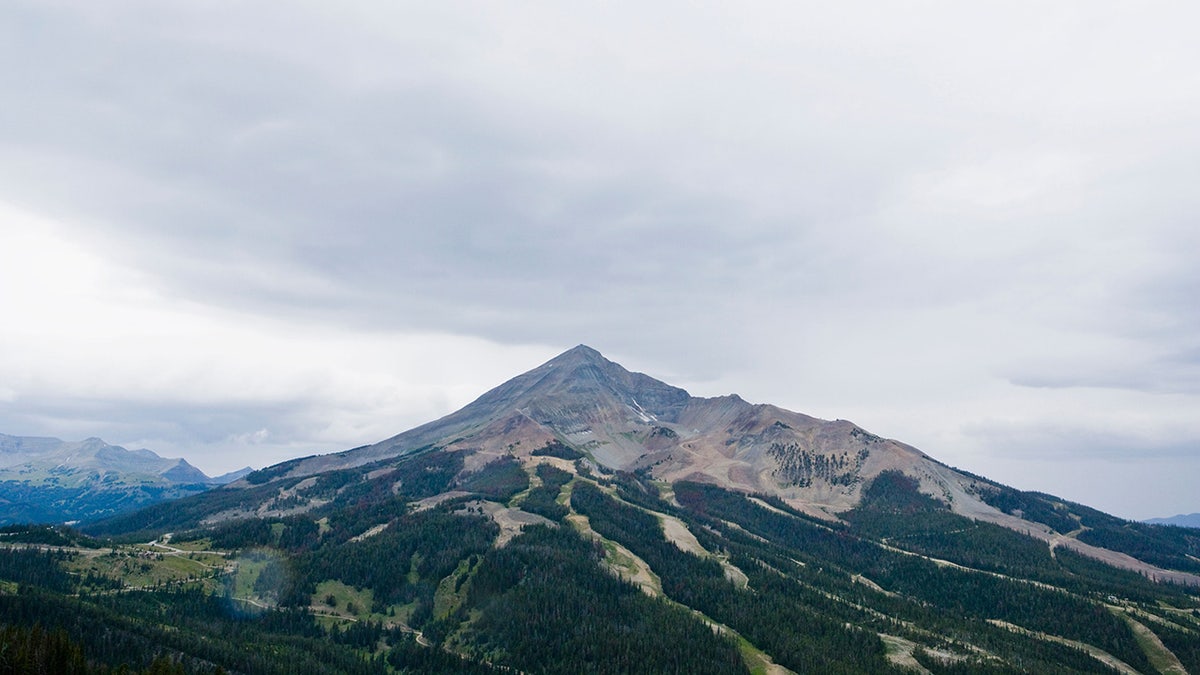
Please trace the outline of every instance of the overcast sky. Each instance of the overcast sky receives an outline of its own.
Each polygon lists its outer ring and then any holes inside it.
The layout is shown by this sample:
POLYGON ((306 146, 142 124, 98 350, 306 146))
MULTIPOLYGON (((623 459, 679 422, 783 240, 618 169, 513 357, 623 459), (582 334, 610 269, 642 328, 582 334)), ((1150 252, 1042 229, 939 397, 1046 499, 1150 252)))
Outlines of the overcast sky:
POLYGON ((707 397, 729 393, 822 417, 850 419, 873 432, 914 444, 942 461, 1022 488, 1047 491, 1133 519, 1200 511, 1200 48, 1195 3, 1023 2, 724 3, 58 2, 17 0, 0 9, 0 433, 78 439, 90 436, 187 459, 210 474, 374 442, 454 410, 499 383, 583 342, 623 364, 707 397))

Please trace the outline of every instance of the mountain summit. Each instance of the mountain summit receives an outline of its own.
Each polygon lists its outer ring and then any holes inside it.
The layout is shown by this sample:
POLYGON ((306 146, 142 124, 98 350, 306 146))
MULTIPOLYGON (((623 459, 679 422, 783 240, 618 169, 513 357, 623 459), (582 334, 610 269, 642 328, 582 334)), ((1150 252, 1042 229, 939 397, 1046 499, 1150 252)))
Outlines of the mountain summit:
POLYGON ((884 470, 898 470, 917 478, 925 492, 958 500, 965 511, 979 512, 978 501, 964 493, 976 481, 948 469, 910 446, 878 437, 845 420, 826 421, 770 405, 753 405, 734 395, 703 399, 641 373, 631 372, 587 345, 580 345, 491 390, 458 411, 375 444, 337 454, 314 457, 297 462, 287 475, 301 476, 358 466, 436 447, 473 456, 478 464, 506 455, 522 457, 556 442, 574 449, 602 470, 642 471, 666 481, 685 479, 780 496, 799 509, 827 518, 858 503, 863 485, 884 470))
POLYGON ((692 399, 687 392, 640 373, 632 373, 585 345, 580 345, 492 389, 458 411, 375 444, 333 455, 315 457, 299 462, 291 475, 305 475, 337 468, 347 468, 402 455, 433 446, 457 450, 484 450, 490 453, 513 450, 525 453, 556 440, 572 445, 583 445, 598 464, 612 468, 627 468, 647 451, 635 438, 639 432, 650 428, 658 419, 675 420, 692 399))

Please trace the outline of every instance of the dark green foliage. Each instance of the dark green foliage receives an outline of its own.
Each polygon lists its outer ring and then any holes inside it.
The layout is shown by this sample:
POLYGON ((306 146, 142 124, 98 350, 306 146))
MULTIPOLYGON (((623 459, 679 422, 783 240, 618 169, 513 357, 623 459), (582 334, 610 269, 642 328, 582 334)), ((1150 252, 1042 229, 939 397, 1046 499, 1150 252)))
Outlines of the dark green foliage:
POLYGON ((71 589, 73 583, 70 577, 61 568, 61 563, 71 555, 62 551, 50 550, 45 551, 33 548, 25 549, 0 548, 0 580, 4 580, 54 591, 67 592, 71 589))
POLYGON ((1172 651, 1189 673, 1200 673, 1200 633, 1194 629, 1190 632, 1165 626, 1157 623, 1150 623, 1149 626, 1168 649, 1172 651))
POLYGON ((843 518, 851 522, 856 533, 884 540, 891 545, 975 568, 1009 574, 1026 574, 1042 578, 1061 577, 1061 566, 1054 559, 1046 543, 996 525, 972 520, 947 511, 925 512, 918 518, 895 512, 864 508, 845 513, 843 518))
POLYGON ((356 500, 352 505, 330 510, 322 510, 312 514, 313 518, 324 514, 329 531, 319 538, 322 546, 331 546, 348 541, 375 526, 390 522, 405 515, 409 510, 407 502, 401 497, 392 496, 389 491, 384 495, 374 495, 356 500))
POLYGON ((0 543, 16 543, 37 544, 51 546, 73 546, 85 548, 98 548, 99 544, 93 539, 69 527, 61 525, 56 526, 15 524, 0 528, 0 543))
POLYGON ((463 468, 463 457, 461 452, 431 451, 414 457, 409 455, 397 464, 401 492, 412 499, 420 499, 438 494, 447 490, 451 482, 463 468))
POLYGON ((922 666, 935 675, 1021 675, 1035 672, 1041 675, 1076 673, 1117 673, 1117 671, 1103 667, 1100 663, 1093 661, 1073 664, 1082 667, 1082 670, 1069 667, 1063 662, 1041 662, 1037 671, 1026 668, 1018 667, 1000 660, 977 656, 948 660, 934 655, 924 649, 916 649, 913 655, 922 666))
POLYGON ((675 515, 676 508, 661 498, 658 488, 646 478, 641 475, 622 471, 615 474, 614 481, 620 497, 628 502, 656 512, 675 515))
POLYGON ((554 521, 560 521, 569 513, 569 509, 556 501, 561 493, 562 487, 573 478, 572 474, 557 468, 549 464, 539 464, 536 471, 543 484, 531 490, 520 504, 522 510, 540 515, 554 521))
POLYGON ((511 672, 503 668, 497 669, 485 663, 478 662, 444 650, 419 645, 411 636, 402 636, 394 642, 386 657, 387 664, 401 673, 423 674, 428 673, 442 673, 460 675, 488 675, 498 672, 511 672))
POLYGON ((378 604, 418 602, 431 607, 437 583, 457 568, 460 560, 488 551, 499 530, 496 525, 482 518, 450 514, 445 509, 432 509, 403 516, 393 521, 383 532, 359 541, 327 545, 295 558, 295 587, 284 600, 285 604, 306 605, 319 582, 328 579, 337 579, 349 585, 372 590, 378 604), (410 572, 415 572, 416 581, 410 580, 410 572))
MULTIPOLYGON (((127 666, 131 672, 217 674, 225 671, 285 675, 384 674, 383 665, 366 659, 352 649, 329 641, 308 614, 268 611, 252 619, 239 614, 223 599, 193 591, 158 591, 102 595, 78 599, 38 592, 13 596, 0 595, 0 615, 13 624, 23 626, 43 625, 48 632, 66 631, 89 664, 88 669, 31 671, 36 672, 109 672, 127 666)), ((63 653, 71 653, 71 645, 66 645, 63 653)))
POLYGON ((1094 545, 1126 553, 1138 559, 1164 568, 1195 572, 1200 572, 1200 529, 1124 522, 1118 525, 1108 524, 1104 527, 1086 530, 1078 535, 1078 540, 1094 545))
MULTIPOLYGON (((983 623, 988 619, 1000 619, 1023 627, 1093 644, 1112 653, 1136 668, 1150 668, 1147 660, 1127 626, 1098 603, 1074 595, 992 575, 940 566, 916 556, 895 553, 845 532, 827 528, 753 505, 744 496, 707 485, 676 483, 676 498, 692 511, 735 522, 747 530, 788 548, 788 557, 815 566, 840 568, 846 575, 861 574, 890 591, 920 603, 916 606, 898 605, 894 599, 873 598, 874 605, 937 625, 942 620, 926 613, 925 607, 937 608, 938 615, 962 617, 942 629, 948 634, 961 633, 975 642, 1000 639, 983 623)), ((909 487, 898 481, 890 483, 882 504, 910 508, 913 503, 909 487)), ((1051 663, 1062 663, 1067 656, 1057 655, 1051 663)), ((1031 647, 1020 647, 1025 654, 1036 653, 1031 647)))
POLYGON ((557 440, 548 442, 544 447, 536 449, 531 452, 531 456, 547 456, 559 458, 571 461, 584 458, 584 455, 572 447, 565 444, 557 440))
POLYGON ((506 456, 490 462, 478 471, 467 476, 460 481, 458 489, 478 494, 491 499, 505 501, 529 487, 529 477, 514 458, 506 456))
POLYGON ((179 540, 186 541, 207 537, 211 538, 214 547, 221 549, 238 549, 259 546, 267 546, 273 544, 274 535, 271 527, 272 521, 256 518, 230 521, 218 525, 211 531, 199 530, 180 535, 179 540))
POLYGON ((1019 515, 1025 519, 1045 524, 1063 534, 1079 530, 1077 537, 1082 542, 1125 553, 1140 560, 1165 568, 1200 573, 1200 530, 1139 523, 1122 520, 1091 508, 1037 492, 1022 492, 1011 488, 990 485, 979 491, 979 496, 987 503, 1007 513, 1019 515))
POLYGON ((483 612, 469 633, 477 652, 526 672, 553 673, 738 673, 747 671, 734 644, 720 637, 686 611, 646 597, 632 585, 602 572, 596 563, 604 552, 568 528, 531 527, 505 547, 487 554, 472 581, 469 601, 483 612))
MULTIPOLYGON (((1016 532, 957 516, 899 472, 885 472, 864 489, 863 505, 833 523, 812 519, 773 496, 744 494, 684 481, 673 486, 675 502, 667 503, 648 473, 609 473, 593 482, 544 463, 536 468, 540 484, 509 503, 559 522, 558 527, 531 527, 501 548, 494 548, 498 527, 473 513, 478 497, 506 501, 528 487, 528 476, 514 459, 502 459, 464 476, 462 452, 427 451, 319 476, 297 489, 300 478, 279 478, 249 489, 219 490, 177 503, 178 514, 156 510, 121 522, 135 528, 183 523, 174 541, 209 538, 217 548, 259 557, 253 588, 259 598, 277 597, 284 609, 247 612, 248 604, 181 588, 115 592, 112 586, 62 572, 68 553, 0 550, 0 619, 26 640, 38 624, 42 643, 61 630, 71 637, 60 650, 95 673, 127 665, 128 672, 209 673, 218 668, 243 673, 524 672, 744 672, 745 666, 729 638, 716 635, 698 617, 718 622, 797 673, 893 673, 878 634, 895 635, 918 644, 916 658, 933 673, 1107 673, 1104 666, 1080 649, 995 626, 991 619, 1101 647, 1144 673, 1153 671, 1125 622, 1103 605, 1117 601, 1161 618, 1145 622, 1190 669, 1197 669, 1200 619, 1172 608, 1200 608, 1200 599, 1059 547, 1052 556, 1045 544, 1016 532), (603 569, 604 547, 577 534, 558 499, 571 481, 572 505, 603 538, 620 543, 649 565, 670 602, 649 597, 603 569), (285 517, 251 518, 188 531, 207 512, 252 511, 263 502, 282 509, 307 504, 311 511, 285 517), (330 593, 313 599, 318 583, 333 579, 373 594, 373 607, 354 607, 330 593), (680 519, 711 556, 686 553, 664 536, 661 515, 680 519), (367 610, 396 619, 318 624, 306 610, 315 599, 323 612, 367 610), (473 494, 419 510, 411 501, 459 488, 473 494), (968 569, 941 565, 922 556, 951 561, 968 569), (436 646, 417 644, 412 629, 436 646)), ((1016 493, 1024 505, 1061 512, 1132 549, 1156 541, 1163 555, 1187 555, 1187 537, 1138 526, 1034 493, 1016 493)), ((44 545, 90 541, 66 529, 0 530, 44 545)), ((153 528, 132 535, 144 542, 153 528)))
POLYGON ((919 513, 928 513, 948 510, 948 505, 919 491, 919 484, 916 479, 895 470, 881 471, 864 490, 859 511, 878 511, 902 514, 909 516, 919 513))
POLYGON ((736 589, 715 560, 701 558, 685 552, 665 540, 659 520, 642 510, 616 502, 589 484, 579 484, 572 493, 572 505, 581 513, 587 515, 593 528, 602 535, 620 542, 648 563, 660 577, 667 596, 729 626, 772 655, 776 662, 798 672, 865 673, 889 672, 891 668, 885 660, 883 646, 877 635, 845 626, 844 622, 829 618, 807 609, 803 590, 794 584, 776 583, 767 586, 767 581, 778 581, 773 574, 763 573, 751 585, 756 591, 736 589))
POLYGON ((72 641, 64 630, 47 631, 35 624, 32 628, 0 624, 0 675, 31 675, 41 673, 86 673, 95 671, 89 668, 79 645, 72 641))
POLYGON ((655 426, 652 430, 649 436, 651 438, 660 438, 673 439, 678 438, 678 434, 673 430, 669 428, 660 426, 655 426))
POLYGON ((281 522, 284 526, 276 543, 279 548, 293 552, 300 552, 312 549, 318 545, 320 528, 312 518, 305 515, 299 515, 282 519, 281 522))
POLYGON ((1055 558, 1066 573, 1060 584, 1069 589, 1087 593, 1097 597, 1113 594, 1138 602, 1153 604, 1164 601, 1180 606, 1198 606, 1200 598, 1188 595, 1186 587, 1158 584, 1135 572, 1113 567, 1093 558, 1085 556, 1066 547, 1058 547, 1055 551, 1055 558))
POLYGON ((1063 534, 1079 529, 1080 523, 1076 518, 1072 518, 1069 510, 1043 495, 1038 493, 1024 492, 1002 486, 995 490, 986 488, 979 491, 979 497, 988 504, 1008 514, 1016 514, 1029 521, 1042 523, 1063 534))
POLYGON ((864 506, 841 515, 853 525, 853 531, 859 535, 884 541, 890 545, 973 568, 1032 579, 1095 597, 1111 595, 1151 603, 1158 598, 1171 597, 1173 602, 1189 602, 1180 590, 1155 584, 1137 573, 1116 568, 1061 547, 1053 555, 1045 542, 997 525, 972 520, 947 511, 925 511, 918 517, 864 506))
POLYGON ((220 487, 204 493, 165 503, 156 504, 132 513, 118 516, 86 525, 79 529, 92 536, 118 535, 121 541, 145 541, 169 531, 185 531, 197 527, 202 519, 216 513, 242 509, 251 510, 277 493, 281 487, 290 487, 301 479, 290 479, 282 482, 250 488, 220 487))

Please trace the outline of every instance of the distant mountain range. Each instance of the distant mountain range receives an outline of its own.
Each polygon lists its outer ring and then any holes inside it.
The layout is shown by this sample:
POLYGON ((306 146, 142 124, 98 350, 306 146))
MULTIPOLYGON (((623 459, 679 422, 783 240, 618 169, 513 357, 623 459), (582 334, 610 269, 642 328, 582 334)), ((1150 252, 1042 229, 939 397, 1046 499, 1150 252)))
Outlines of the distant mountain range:
POLYGON ((1149 519, 1142 521, 1149 524, 1172 525, 1181 527, 1200 528, 1200 513, 1182 514, 1164 518, 1155 518, 1149 519))
POLYGON ((147 449, 131 450, 109 444, 98 438, 72 442, 46 437, 23 437, 0 434, 0 525, 21 522, 59 523, 103 518, 161 501, 195 494, 238 479, 250 472, 250 468, 211 478, 183 459, 164 458, 147 449))

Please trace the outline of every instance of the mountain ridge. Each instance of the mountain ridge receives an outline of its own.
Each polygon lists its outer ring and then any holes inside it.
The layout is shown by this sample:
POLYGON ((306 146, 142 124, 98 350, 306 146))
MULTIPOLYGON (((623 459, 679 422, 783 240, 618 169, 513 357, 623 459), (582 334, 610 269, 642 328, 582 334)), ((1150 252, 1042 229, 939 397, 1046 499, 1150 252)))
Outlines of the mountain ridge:
POLYGON ((191 495, 242 477, 248 471, 236 472, 215 478, 208 476, 182 458, 165 458, 146 448, 131 450, 108 443, 95 436, 78 441, 66 441, 51 437, 24 437, 0 434, 0 524, 23 522, 60 522, 95 519, 165 500, 191 495))
POLYGON ((735 394, 710 398, 697 397, 642 373, 632 373, 587 345, 579 345, 493 388, 457 411, 370 445, 335 453, 291 460, 250 474, 232 485, 243 489, 286 481, 302 487, 282 491, 284 508, 275 507, 273 498, 211 514, 206 523, 231 518, 301 513, 326 502, 310 489, 324 475, 363 471, 366 476, 389 474, 398 463, 430 453, 446 453, 460 463, 457 482, 506 460, 531 468, 546 448, 567 447, 587 471, 634 472, 668 485, 680 481, 705 483, 733 490, 776 497, 795 510, 832 523, 841 523, 842 514, 861 505, 865 490, 879 475, 893 471, 913 479, 918 490, 954 514, 1020 532, 1054 549, 1063 548, 1157 579, 1200 585, 1200 576, 1187 567, 1172 570, 1152 562, 1156 556, 1140 552, 1154 547, 1102 536, 1086 520, 1103 518, 1109 528, 1125 521, 1053 496, 1026 493, 949 466, 910 445, 876 435, 847 420, 824 420, 769 404, 751 404, 735 394))
MULTIPOLYGON (((799 509, 827 519, 857 503, 863 482, 887 468, 914 471, 928 494, 962 494, 963 485, 947 485, 946 467, 913 446, 874 435, 848 420, 824 420, 769 404, 751 404, 736 394, 708 398, 691 396, 687 391, 624 368, 583 343, 491 389, 457 411, 368 446, 288 462, 290 469, 284 476, 301 477, 332 470, 347 469, 436 447, 460 451, 479 446, 496 457, 523 443, 560 441, 583 450, 595 463, 614 470, 646 470, 668 482, 686 477, 777 494, 799 509), (645 442, 659 428, 679 441, 648 449, 645 442), (861 458, 849 453, 869 452, 861 458)), ((961 507, 971 513, 998 515, 977 500, 966 500, 961 507)), ((969 484, 974 479, 962 478, 955 482, 969 484)))
POLYGON ((1153 518, 1141 521, 1148 524, 1167 525, 1194 528, 1200 528, 1200 513, 1192 513, 1190 514, 1178 514, 1174 516, 1162 518, 1153 518))

